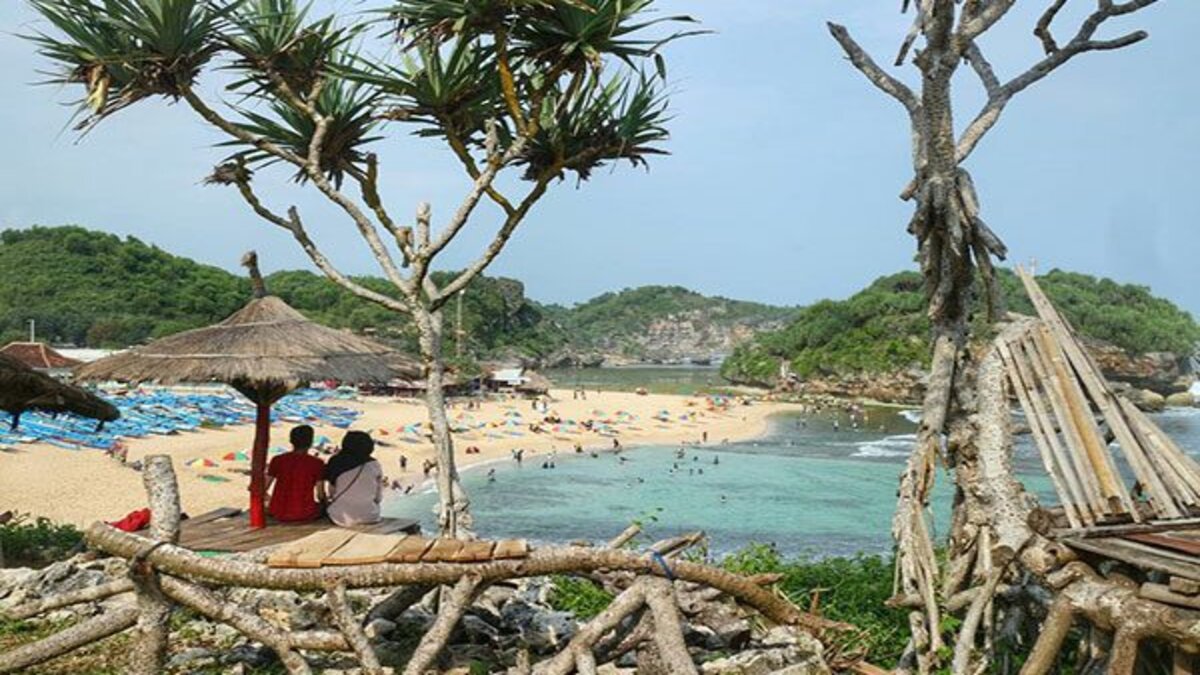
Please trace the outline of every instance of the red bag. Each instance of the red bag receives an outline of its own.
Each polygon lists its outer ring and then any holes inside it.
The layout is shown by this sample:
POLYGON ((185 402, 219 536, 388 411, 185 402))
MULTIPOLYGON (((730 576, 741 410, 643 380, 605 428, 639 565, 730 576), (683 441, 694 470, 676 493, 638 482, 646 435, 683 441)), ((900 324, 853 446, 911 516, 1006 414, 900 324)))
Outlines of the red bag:
POLYGON ((107 523, 117 529, 130 533, 139 531, 149 526, 151 518, 151 512, 149 508, 143 508, 129 513, 118 521, 107 523))

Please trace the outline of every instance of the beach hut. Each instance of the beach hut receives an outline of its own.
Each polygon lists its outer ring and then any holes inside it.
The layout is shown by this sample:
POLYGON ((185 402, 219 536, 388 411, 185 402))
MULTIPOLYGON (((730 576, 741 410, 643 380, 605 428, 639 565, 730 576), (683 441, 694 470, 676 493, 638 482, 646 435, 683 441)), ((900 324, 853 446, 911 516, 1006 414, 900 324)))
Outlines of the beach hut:
POLYGON ((38 342, 11 342, 0 349, 0 354, 16 359, 33 370, 47 374, 57 378, 62 378, 70 374, 72 368, 79 365, 80 361, 65 356, 46 344, 38 342))
POLYGON ((541 374, 530 371, 525 371, 521 383, 516 386, 516 391, 526 396, 544 396, 548 394, 552 385, 551 381, 541 374))
POLYGON ((121 415, 115 406, 82 389, 65 384, 47 375, 34 370, 22 362, 10 356, 0 354, 0 409, 12 415, 11 428, 18 428, 21 414, 27 410, 38 410, 51 413, 71 413, 98 420, 102 423, 118 419, 121 415))
POLYGON ((313 381, 333 380, 347 383, 386 382, 395 377, 418 378, 421 370, 415 361, 378 342, 312 322, 278 297, 269 295, 257 267, 257 256, 251 251, 241 261, 248 269, 253 283, 254 298, 235 314, 213 326, 182 332, 86 365, 76 370, 76 377, 87 380, 141 382, 164 384, 223 382, 233 387, 256 405, 256 431, 251 457, 250 521, 252 527, 265 527, 264 492, 270 430, 270 415, 273 404, 288 393, 313 381))

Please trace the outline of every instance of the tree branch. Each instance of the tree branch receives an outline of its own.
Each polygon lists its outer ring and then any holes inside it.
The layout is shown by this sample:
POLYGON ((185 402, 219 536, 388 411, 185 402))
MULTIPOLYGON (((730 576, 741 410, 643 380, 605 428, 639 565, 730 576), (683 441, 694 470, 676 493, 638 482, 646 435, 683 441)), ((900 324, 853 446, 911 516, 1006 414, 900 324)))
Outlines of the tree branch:
POLYGON ((977 13, 970 14, 964 13, 955 37, 960 45, 969 45, 979 36, 986 32, 1000 20, 1015 4, 1016 0, 992 0, 977 13))
POLYGON ((1055 0, 1041 16, 1038 21, 1034 30, 1034 35, 1039 38, 1047 55, 1059 50, 1051 32, 1051 25, 1057 15, 1065 5, 1068 0, 1055 0))
POLYGON ((368 675, 382 675, 384 671, 360 624, 354 617, 347 595, 345 585, 339 582, 331 583, 326 594, 327 603, 336 625, 357 657, 364 673, 368 675))
POLYGON ((967 159, 985 135, 993 128, 1007 104, 1014 96, 1042 79, 1077 55, 1085 52, 1114 50, 1129 46, 1145 39, 1149 35, 1144 31, 1136 31, 1111 40, 1096 40, 1092 38, 1102 24, 1110 18, 1130 13, 1153 4, 1158 0, 1130 0, 1124 3, 1101 2, 1099 8, 1084 21, 1076 35, 1063 47, 1050 53, 1023 73, 1011 79, 989 94, 989 100, 974 119, 961 134, 956 149, 957 160, 961 163, 967 159))
POLYGON ((844 26, 830 22, 827 26, 832 36, 841 46, 847 57, 856 68, 876 87, 901 103, 915 119, 919 114, 921 103, 909 87, 881 69, 875 62, 853 39, 844 26))
POLYGON ((430 308, 434 311, 438 310, 458 292, 462 290, 498 256, 516 228, 524 218, 532 206, 545 192, 550 182, 559 171, 559 167, 555 166, 545 172, 538 179, 534 187, 522 201, 514 212, 508 216, 500 229, 481 257, 475 261, 430 299, 430 308))
POLYGON ((463 576, 448 593, 444 593, 438 613, 433 623, 425 633, 403 671, 404 675, 421 675, 430 668, 446 645, 454 629, 482 586, 482 581, 480 577, 468 574, 463 576))

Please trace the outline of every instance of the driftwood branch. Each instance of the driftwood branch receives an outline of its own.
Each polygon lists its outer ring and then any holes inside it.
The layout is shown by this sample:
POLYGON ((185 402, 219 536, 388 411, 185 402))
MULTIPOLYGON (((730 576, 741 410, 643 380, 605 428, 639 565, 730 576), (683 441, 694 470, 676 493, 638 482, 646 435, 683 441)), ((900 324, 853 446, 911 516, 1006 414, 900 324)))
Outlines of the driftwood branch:
POLYGON ((669 672, 684 675, 694 675, 698 672, 687 648, 684 637, 683 628, 676 600, 673 584, 665 579, 655 578, 648 581, 646 601, 649 606, 655 627, 655 641, 661 658, 669 672))
POLYGON ((132 592, 134 588, 133 581, 127 579, 119 579, 50 597, 10 608, 0 613, 6 618, 13 621, 24 620, 51 611, 83 603, 99 601, 113 596, 132 592))
MULTIPOLYGON (((322 591, 329 582, 342 581, 350 588, 408 585, 452 585, 469 575, 477 575, 485 585, 506 579, 544 576, 561 573, 587 573, 601 570, 626 571, 655 576, 665 576, 664 568, 650 555, 621 550, 570 547, 537 549, 523 560, 501 560, 472 564, 441 563, 405 564, 380 564, 356 567, 305 569, 272 569, 260 564, 228 559, 205 558, 179 546, 163 545, 149 553, 146 560, 166 573, 218 584, 301 591, 322 591)), ((715 588, 758 611, 775 623, 801 626, 814 631, 847 630, 849 626, 802 612, 787 600, 741 576, 710 566, 684 560, 673 560, 670 568, 675 577, 715 588)), ((84 533, 90 545, 114 555, 131 558, 144 548, 146 540, 136 535, 122 532, 102 523, 95 523, 84 533)))
POLYGON ((345 586, 340 583, 334 583, 328 589, 326 595, 327 604, 336 625, 357 657, 366 675, 382 675, 384 671, 361 625, 355 618, 348 599, 345 586))
POLYGON ((454 629, 483 586, 481 577, 464 574, 448 592, 444 593, 434 622, 423 636, 404 670, 404 675, 422 675, 432 666, 447 644, 454 629))
POLYGON ((139 611, 133 607, 127 607, 88 619, 39 641, 0 653, 0 673, 22 672, 26 669, 124 631, 136 625, 138 621, 139 611))

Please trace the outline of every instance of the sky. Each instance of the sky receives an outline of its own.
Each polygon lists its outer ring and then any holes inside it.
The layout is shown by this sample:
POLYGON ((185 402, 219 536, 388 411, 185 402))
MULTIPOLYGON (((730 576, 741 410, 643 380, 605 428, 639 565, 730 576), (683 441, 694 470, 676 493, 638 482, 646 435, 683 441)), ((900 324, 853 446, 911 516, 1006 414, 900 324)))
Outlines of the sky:
MULTIPOLYGON (((489 273, 519 278, 533 299, 570 304, 610 290, 649 284, 679 284, 708 294, 789 305, 847 296, 880 275, 913 267, 914 241, 904 232, 912 207, 897 196, 911 176, 908 124, 900 106, 868 85, 844 58, 824 27, 827 20, 843 23, 882 65, 890 63, 910 21, 890 0, 659 0, 662 13, 692 13, 714 34, 673 43, 667 50, 673 116, 668 157, 653 158, 649 172, 624 165, 599 171, 585 184, 557 183, 532 212, 489 273)), ((1151 38, 1123 51, 1082 55, 1016 98, 968 163, 982 200, 984 218, 1009 246, 1012 262, 1036 261, 1039 271, 1059 267, 1149 286, 1200 317, 1200 200, 1195 198, 1200 171, 1200 81, 1191 75, 1199 55, 1200 2, 1164 0, 1132 16, 1110 21, 1102 38, 1144 28, 1151 38)), ((19 35, 45 26, 21 0, 0 2, 0 148, 0 228, 71 224, 137 237, 175 253, 233 270, 243 251, 256 248, 266 270, 312 267, 293 239, 251 214, 231 189, 203 186, 201 180, 223 156, 214 133, 184 106, 149 100, 115 116, 81 139, 68 126, 71 110, 61 105, 79 93, 35 84, 45 64, 19 35)), ((401 215, 413 213, 419 201, 433 203, 435 224, 452 212, 470 184, 440 146, 394 132, 379 148, 384 199, 401 215)), ((327 254, 347 273, 378 273, 373 260, 351 225, 309 191, 266 179, 259 182, 264 200, 279 207, 296 204, 327 254)), ((1031 29, 1044 2, 1022 1, 981 43, 1003 80, 1025 70, 1041 53, 1031 29)), ((446 254, 445 267, 460 267, 478 254, 498 224, 494 211, 484 210, 446 254)), ((964 123, 983 101, 976 82, 965 67, 957 82, 956 114, 964 123)), ((1066 41, 1092 3, 1076 0, 1060 18, 1060 41, 1066 41)), ((363 9, 355 0, 319 0, 319 7, 344 13, 363 9)), ((913 83, 913 66, 888 70, 913 83)))

